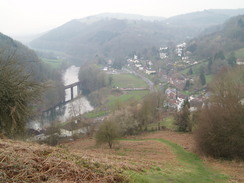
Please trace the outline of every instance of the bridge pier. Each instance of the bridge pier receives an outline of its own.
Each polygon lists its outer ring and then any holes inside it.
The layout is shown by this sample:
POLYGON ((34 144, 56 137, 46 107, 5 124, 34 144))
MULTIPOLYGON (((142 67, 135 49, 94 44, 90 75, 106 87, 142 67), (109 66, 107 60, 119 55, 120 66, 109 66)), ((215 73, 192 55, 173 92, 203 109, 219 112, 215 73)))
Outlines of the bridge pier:
POLYGON ((73 90, 73 86, 69 87, 71 88, 71 100, 73 100, 74 96, 73 90))
POLYGON ((53 106, 46 110, 42 112, 42 117, 45 118, 51 118, 51 120, 54 120, 55 119, 58 112, 56 111, 59 111, 62 107, 62 106, 71 101, 75 98, 74 93, 74 88, 76 85, 77 89, 77 95, 78 97, 81 93, 80 86, 80 82, 76 82, 76 83, 71 84, 64 87, 64 90, 69 89, 70 89, 71 93, 70 91, 71 96, 69 100, 66 101, 65 97, 61 102, 54 106, 53 106))

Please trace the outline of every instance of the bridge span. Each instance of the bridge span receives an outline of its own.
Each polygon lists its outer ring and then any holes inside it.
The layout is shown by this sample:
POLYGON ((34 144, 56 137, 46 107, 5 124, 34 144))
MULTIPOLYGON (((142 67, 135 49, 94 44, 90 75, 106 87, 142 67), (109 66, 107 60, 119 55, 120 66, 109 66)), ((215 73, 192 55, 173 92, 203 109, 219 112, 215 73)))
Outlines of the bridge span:
POLYGON ((44 110, 43 112, 42 110, 42 117, 45 117, 50 116, 52 121, 53 119, 54 121, 56 110, 62 109, 61 108, 61 107, 75 99, 80 93, 81 95, 80 84, 82 83, 78 82, 76 82, 65 86, 64 89, 65 90, 71 89, 70 90, 70 97, 66 97, 70 99, 68 100, 65 99, 65 97, 62 101, 55 105, 49 108, 44 110), (77 87, 77 95, 75 98, 74 93, 74 88, 77 87))

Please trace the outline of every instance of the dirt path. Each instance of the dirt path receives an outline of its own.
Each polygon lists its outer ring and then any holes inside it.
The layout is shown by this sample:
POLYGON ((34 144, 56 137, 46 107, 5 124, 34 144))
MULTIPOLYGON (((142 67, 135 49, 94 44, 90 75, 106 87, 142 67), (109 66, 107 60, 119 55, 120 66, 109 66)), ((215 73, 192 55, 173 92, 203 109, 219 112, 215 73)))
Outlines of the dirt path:
MULTIPOLYGON (((144 168, 148 168, 152 166, 157 166, 161 168, 165 165, 167 166, 167 162, 177 163, 175 155, 170 151, 168 145, 158 142, 154 140, 138 141, 135 139, 164 139, 179 145, 187 151, 191 152, 196 153, 195 142, 192 134, 186 133, 180 133, 166 130, 157 132, 147 133, 137 136, 129 136, 127 141, 120 141, 120 148, 116 148, 112 150, 108 149, 107 147, 103 148, 96 148, 94 139, 83 139, 68 143, 67 145, 72 149, 84 153, 88 156, 92 157, 98 161, 112 164, 116 166, 122 167, 126 167, 130 169, 138 169, 138 167, 144 168)), ((210 166, 214 169, 231 176, 230 182, 237 183, 244 183, 244 166, 243 161, 241 162, 218 160, 204 156, 200 156, 206 166, 210 166)))
MULTIPOLYGON (((200 156, 204 161, 205 164, 221 171, 231 176, 232 177, 230 181, 230 182, 239 183, 244 183, 244 162, 242 161, 235 161, 219 160, 201 155, 200 156)), ((136 138, 142 138, 146 139, 153 138, 162 138, 168 140, 177 144, 181 146, 186 150, 191 152, 196 153, 197 151, 195 147, 195 142, 193 138, 193 134, 185 133, 180 133, 167 130, 163 131, 161 131, 153 133, 145 134, 139 137, 133 137, 136 138)))

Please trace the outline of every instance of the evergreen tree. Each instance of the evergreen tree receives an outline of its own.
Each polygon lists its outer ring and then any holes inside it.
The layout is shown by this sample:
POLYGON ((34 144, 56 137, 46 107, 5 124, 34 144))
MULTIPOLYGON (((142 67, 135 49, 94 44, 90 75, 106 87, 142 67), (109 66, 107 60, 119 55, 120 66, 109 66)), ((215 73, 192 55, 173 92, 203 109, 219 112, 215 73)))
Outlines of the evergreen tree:
POLYGON ((233 67, 236 63, 236 59, 235 54, 236 53, 232 52, 231 53, 227 60, 229 65, 233 67))
POLYGON ((188 72, 188 75, 192 75, 193 73, 193 71, 191 67, 188 72))
POLYGON ((181 109, 180 112, 177 113, 176 118, 175 124, 178 126, 178 131, 184 132, 191 131, 190 116, 190 112, 189 107, 190 109, 190 104, 188 100, 189 99, 185 99, 181 109))
POLYGON ((184 90, 188 90, 190 86, 190 81, 188 79, 185 84, 184 90))
POLYGON ((199 75, 201 85, 205 85, 206 84, 206 80, 205 76, 204 71, 201 71, 200 76, 199 75))
POLYGON ((209 58, 208 61, 208 73, 211 74, 212 72, 212 67, 213 63, 212 58, 209 58))
POLYGON ((214 60, 218 60, 218 59, 222 60, 226 59, 225 58, 223 51, 220 51, 216 53, 214 57, 214 60))

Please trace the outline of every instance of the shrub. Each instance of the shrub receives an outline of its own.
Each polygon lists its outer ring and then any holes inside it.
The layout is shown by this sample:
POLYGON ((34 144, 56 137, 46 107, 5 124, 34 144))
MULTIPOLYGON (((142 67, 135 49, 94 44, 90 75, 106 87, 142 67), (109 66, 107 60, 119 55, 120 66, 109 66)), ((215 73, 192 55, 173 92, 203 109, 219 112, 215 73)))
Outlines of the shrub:
POLYGON ((101 125, 98 130, 96 134, 96 141, 98 145, 105 143, 108 143, 110 149, 111 147, 112 149, 115 140, 120 137, 119 127, 118 124, 113 121, 107 120, 105 120, 101 125))
POLYGON ((31 79, 31 75, 25 72, 24 67, 20 63, 13 59, 3 60, 0 57, 0 133, 6 136, 11 138, 24 135, 26 123, 31 117, 34 113, 33 109, 35 108, 35 103, 39 99, 41 92, 43 86, 36 82, 31 79))
POLYGON ((221 74, 215 79, 211 86, 211 89, 213 94, 210 99, 210 103, 199 113, 198 120, 198 125, 195 131, 195 137, 198 149, 205 154, 216 157, 231 158, 239 158, 244 159, 244 104, 240 101, 244 99, 243 90, 243 84, 244 74, 243 69, 237 68, 232 71, 233 72, 228 71, 221 74))

